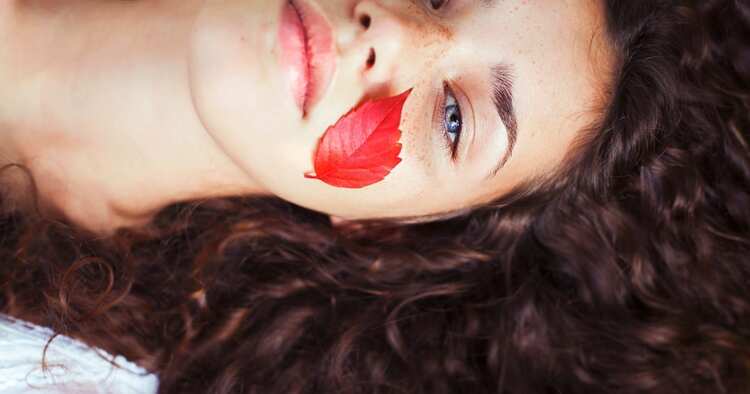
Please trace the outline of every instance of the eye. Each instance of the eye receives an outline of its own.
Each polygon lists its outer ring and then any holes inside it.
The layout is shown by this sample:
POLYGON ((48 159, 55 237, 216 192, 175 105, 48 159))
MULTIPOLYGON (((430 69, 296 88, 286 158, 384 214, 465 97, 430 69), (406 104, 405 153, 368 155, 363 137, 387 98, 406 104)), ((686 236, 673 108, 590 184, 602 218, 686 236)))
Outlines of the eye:
POLYGON ((461 110, 457 100, 450 86, 446 83, 444 86, 444 97, 442 113, 442 127, 444 136, 446 143, 446 148, 450 153, 451 159, 455 160, 457 149, 463 129, 463 122, 461 110))
POLYGON ((433 10, 438 10, 442 8, 450 0, 429 0, 430 5, 433 10))

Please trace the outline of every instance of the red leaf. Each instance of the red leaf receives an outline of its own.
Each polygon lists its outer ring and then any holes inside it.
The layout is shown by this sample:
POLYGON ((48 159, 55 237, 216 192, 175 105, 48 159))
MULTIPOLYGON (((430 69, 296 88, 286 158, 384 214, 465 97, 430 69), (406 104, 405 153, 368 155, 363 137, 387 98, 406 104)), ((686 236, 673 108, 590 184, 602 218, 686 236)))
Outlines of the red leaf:
POLYGON ((306 172, 305 177, 318 179, 330 185, 348 188, 361 188, 381 181, 401 160, 398 156, 401 150, 400 138, 401 134, 399 128, 403 106, 411 91, 411 89, 397 96, 365 102, 345 115, 325 131, 319 142, 314 157, 315 173, 306 172))

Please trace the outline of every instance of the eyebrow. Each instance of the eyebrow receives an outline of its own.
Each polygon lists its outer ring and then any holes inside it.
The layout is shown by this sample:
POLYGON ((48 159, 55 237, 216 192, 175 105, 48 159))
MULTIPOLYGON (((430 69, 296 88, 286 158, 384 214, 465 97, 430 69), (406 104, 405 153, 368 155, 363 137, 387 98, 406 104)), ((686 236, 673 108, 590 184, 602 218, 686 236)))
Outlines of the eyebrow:
POLYGON ((499 161, 495 168, 487 175, 487 178, 494 177, 503 167, 510 158, 513 152, 517 138, 517 121, 514 108, 512 91, 513 87, 513 77, 511 67, 506 64, 502 63, 491 67, 491 98, 499 116, 507 131, 508 139, 508 146, 504 155, 500 157, 499 161))

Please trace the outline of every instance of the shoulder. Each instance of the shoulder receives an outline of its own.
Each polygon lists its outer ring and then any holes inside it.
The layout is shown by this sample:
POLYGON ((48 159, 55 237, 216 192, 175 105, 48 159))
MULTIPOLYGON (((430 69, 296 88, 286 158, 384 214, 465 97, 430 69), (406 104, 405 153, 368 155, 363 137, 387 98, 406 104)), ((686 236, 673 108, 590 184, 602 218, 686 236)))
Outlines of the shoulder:
POLYGON ((80 342, 64 336, 56 336, 51 340, 53 333, 49 330, 0 314, 0 393, 11 394, 42 391, 46 393, 51 392, 149 394, 157 392, 157 377, 121 357, 113 357, 102 350, 91 348, 80 342))

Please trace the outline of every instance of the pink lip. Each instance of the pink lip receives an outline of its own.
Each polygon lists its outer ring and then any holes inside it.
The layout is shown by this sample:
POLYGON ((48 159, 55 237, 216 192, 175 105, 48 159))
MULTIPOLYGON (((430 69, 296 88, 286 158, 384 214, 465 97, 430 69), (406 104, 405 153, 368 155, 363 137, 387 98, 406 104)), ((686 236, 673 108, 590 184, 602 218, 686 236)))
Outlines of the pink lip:
POLYGON ((279 28, 279 42, 281 49, 280 59, 284 80, 295 102, 305 117, 310 110, 320 99, 330 84, 336 68, 336 56, 332 28, 324 16, 319 13, 317 9, 304 0, 285 0, 281 15, 281 20, 279 28))

